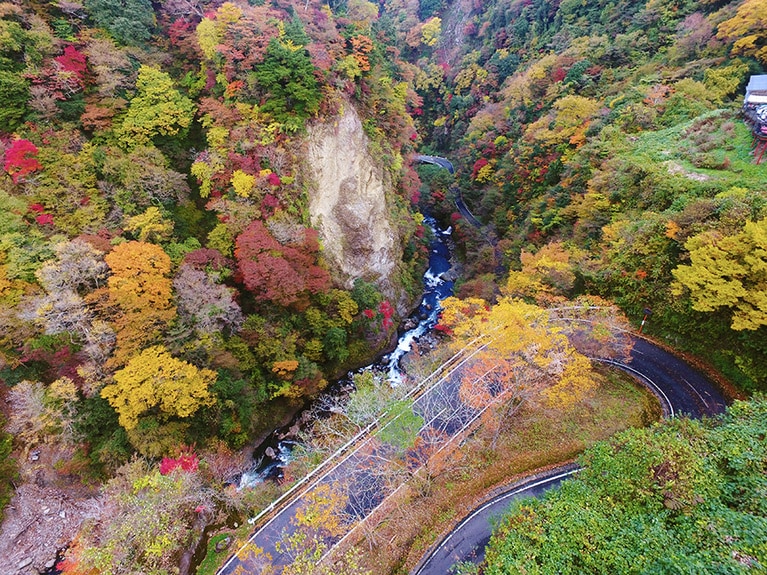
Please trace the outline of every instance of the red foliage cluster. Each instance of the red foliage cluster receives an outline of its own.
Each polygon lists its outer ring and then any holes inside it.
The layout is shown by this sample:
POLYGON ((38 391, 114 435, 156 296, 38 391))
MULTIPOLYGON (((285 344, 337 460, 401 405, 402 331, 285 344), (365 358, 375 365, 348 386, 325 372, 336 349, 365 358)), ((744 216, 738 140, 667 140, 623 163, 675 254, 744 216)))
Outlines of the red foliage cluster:
POLYGON ((552 73, 552 81, 556 83, 560 82, 566 78, 567 72, 561 67, 557 67, 552 73))
POLYGON ((159 468, 160 473, 163 475, 167 475, 176 469, 180 469, 185 472, 196 472, 199 466, 199 459, 198 457, 190 447, 177 458, 164 457, 161 461, 159 468))
POLYGON ((12 178, 14 183, 18 183, 20 178, 43 168, 37 159, 38 148, 30 141, 23 139, 17 139, 12 142, 10 146, 6 151, 5 156, 4 169, 12 178))
POLYGON ((35 220, 39 225, 52 225, 54 221, 52 214, 45 213, 45 207, 39 203, 35 203, 28 206, 28 210, 31 212, 36 213, 35 220))
POLYGON ((242 80, 235 80, 228 84, 225 90, 224 95, 225 98, 229 99, 233 98, 244 88, 245 84, 242 80))
POLYGON ((475 162, 473 166, 471 178, 475 180, 480 170, 489 163, 487 159, 481 158, 475 162))
POLYGON ((201 248, 190 252, 185 255, 183 262, 184 265, 188 265, 198 270, 205 271, 209 269, 215 271, 220 271, 231 267, 232 262, 217 250, 209 248, 201 248))
POLYGON ((79 387, 85 382, 77 371, 84 361, 84 357, 69 345, 62 345, 58 342, 44 347, 35 347, 28 341, 21 350, 19 361, 23 363, 36 362, 47 366, 43 372, 43 380, 50 382, 63 377, 71 379, 79 387))
POLYGON ((69 45, 64 48, 63 54, 55 58, 55 61, 59 63, 64 71, 74 73, 80 81, 82 83, 87 72, 87 63, 86 56, 71 45, 69 45))
POLYGON ((392 318, 394 314, 394 309, 392 305, 388 300, 383 300, 379 305, 378 311, 382 316, 382 326, 384 330, 387 330, 393 326, 393 322, 392 318))
POLYGON ((275 208, 279 207, 280 203, 279 198, 271 194, 266 193, 262 201, 262 211, 264 214, 268 214, 272 213, 275 208))
POLYGON ((443 324, 437 324, 434 328, 434 330, 445 335, 449 336, 453 335, 453 330, 449 327, 443 324))
POLYGON ((330 285, 330 276, 326 270, 317 265, 317 256, 320 249, 316 231, 308 229, 304 230, 304 241, 300 243, 284 245, 277 241, 261 221, 253 221, 236 240, 235 255, 243 282, 259 301, 271 301, 285 307, 305 302, 309 294, 313 294, 327 290, 330 285))
POLYGON ((278 175, 277 174, 272 172, 273 173, 268 174, 267 178, 267 182, 272 186, 276 187, 281 185, 282 183, 278 175))
POLYGON ((404 197, 408 198, 413 205, 417 205, 420 200, 420 189, 421 181, 416 171, 411 167, 407 167, 400 183, 404 197))

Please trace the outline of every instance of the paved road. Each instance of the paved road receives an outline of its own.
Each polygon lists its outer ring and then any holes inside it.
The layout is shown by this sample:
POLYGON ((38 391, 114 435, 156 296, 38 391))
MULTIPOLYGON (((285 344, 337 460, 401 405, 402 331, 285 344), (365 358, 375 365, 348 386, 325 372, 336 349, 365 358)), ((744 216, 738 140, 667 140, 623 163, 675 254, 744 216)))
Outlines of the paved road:
MULTIPOLYGON (((351 523, 366 516, 399 487, 407 473, 393 474, 389 461, 396 446, 388 444, 378 435, 370 433, 352 450, 337 457, 324 473, 313 479, 303 495, 299 494, 278 506, 273 516, 256 530, 248 541, 272 558, 272 565, 280 569, 291 561, 291 557, 277 551, 277 543, 296 531, 295 519, 300 508, 305 505, 305 495, 311 491, 328 488, 348 495, 348 504, 344 510, 351 523)), ((413 470, 470 426, 482 412, 481 408, 463 403, 458 392, 466 368, 472 364, 474 354, 485 347, 478 343, 459 352, 446 370, 430 385, 412 402, 413 412, 423 419, 424 424, 419 433, 419 448, 408 452, 408 466, 413 470)), ((259 574, 259 558, 250 558, 238 552, 231 557, 220 571, 218 575, 259 574)), ((326 543, 333 544, 338 540, 329 539, 326 543)))
POLYGON ((454 174, 454 167, 452 163, 445 158, 436 156, 424 155, 418 155, 414 158, 417 162, 433 164, 448 170, 449 174, 454 174))
MULTIPOLYGON (((684 361, 643 339, 635 339, 630 365, 616 365, 635 376, 659 398, 667 416, 685 415, 696 418, 722 413, 726 406, 726 399, 707 378, 684 361)), ((508 490, 496 496, 473 511, 448 535, 438 544, 414 570, 413 575, 449 575, 451 567, 459 561, 481 562, 484 557, 484 550, 490 538, 495 520, 504 513, 512 499, 523 497, 537 497, 547 490, 556 487, 565 479, 577 471, 575 466, 566 466, 551 471, 543 475, 537 475, 510 486, 508 490)))

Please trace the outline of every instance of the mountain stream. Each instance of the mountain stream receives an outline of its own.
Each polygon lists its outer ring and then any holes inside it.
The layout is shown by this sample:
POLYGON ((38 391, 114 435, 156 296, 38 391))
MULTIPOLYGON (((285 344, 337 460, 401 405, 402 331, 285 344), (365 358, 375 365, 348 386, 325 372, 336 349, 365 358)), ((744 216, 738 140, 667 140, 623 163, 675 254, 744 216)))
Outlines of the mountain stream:
MULTIPOLYGON (((412 348, 412 344, 429 332, 438 322, 441 301, 453 293, 453 280, 449 272, 452 266, 448 244, 452 232, 451 228, 440 229, 432 217, 426 216, 423 224, 432 229, 433 235, 429 247, 429 266, 423 277, 424 292, 420 305, 404 325, 415 325, 401 334, 394 349, 372 364, 349 373, 346 377, 330 385, 326 393, 340 393, 350 385, 353 374, 360 371, 371 370, 386 374, 392 385, 398 385, 401 381, 402 375, 400 365, 401 360, 412 348)), ((276 430, 255 450, 253 466, 240 477, 239 488, 246 488, 267 480, 281 478, 283 468, 290 460, 293 449, 297 444, 296 440, 289 435, 288 430, 296 423, 292 423, 287 426, 276 430)), ((308 406, 294 417, 294 422, 301 420, 301 414, 312 407, 308 406)))

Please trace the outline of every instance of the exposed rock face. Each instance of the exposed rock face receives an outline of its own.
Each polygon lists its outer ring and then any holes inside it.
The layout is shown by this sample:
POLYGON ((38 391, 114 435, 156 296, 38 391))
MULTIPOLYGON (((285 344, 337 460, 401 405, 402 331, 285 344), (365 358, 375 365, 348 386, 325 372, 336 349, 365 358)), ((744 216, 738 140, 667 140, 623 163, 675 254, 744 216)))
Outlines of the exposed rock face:
POLYGON ((309 204, 311 223, 319 232, 333 279, 350 289, 356 277, 375 283, 383 294, 402 310, 404 294, 392 280, 402 256, 402 250, 396 229, 389 221, 390 213, 386 199, 386 190, 391 184, 379 158, 374 158, 369 151, 369 141, 363 130, 359 116, 351 104, 347 102, 341 115, 330 121, 316 125, 309 130, 307 159, 315 187, 311 192, 309 204))

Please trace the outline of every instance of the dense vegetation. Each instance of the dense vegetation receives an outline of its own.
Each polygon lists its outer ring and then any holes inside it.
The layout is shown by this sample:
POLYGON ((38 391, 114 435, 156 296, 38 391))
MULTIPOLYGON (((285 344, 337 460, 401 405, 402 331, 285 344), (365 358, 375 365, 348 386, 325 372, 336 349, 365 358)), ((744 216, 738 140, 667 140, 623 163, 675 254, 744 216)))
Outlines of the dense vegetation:
MULTIPOLYGON (((418 140, 405 106, 416 96, 405 81, 407 63, 387 53, 385 37, 379 37, 376 6, 367 2, 331 6, 305 1, 244 2, 169 0, 161 2, 87 0, 83 2, 0 2, 0 379, 24 480, 29 478, 30 453, 58 478, 105 482, 104 498, 135 497, 111 509, 127 519, 110 531, 88 526, 82 538, 83 557, 105 572, 121 568, 172 569, 189 538, 196 505, 227 513, 233 502, 214 495, 242 466, 240 450, 259 435, 269 431, 346 369, 368 362, 387 345, 425 266, 424 229, 411 201, 419 182, 407 160, 418 140), (373 153, 384 171, 396 252, 403 253, 385 296, 374 277, 338 278, 325 261, 317 232, 311 228, 308 201, 313 183, 304 157, 308 124, 333 118, 351 105, 359 112, 373 153), (142 513, 156 517, 134 548, 118 550, 134 525, 147 519, 142 513), (156 468, 159 461, 202 461, 182 468, 189 478, 166 478, 175 467, 156 468), (146 508, 131 520, 124 504, 146 508), (171 520, 174 532, 159 536, 171 520)), ((0 503, 6 502, 14 472, 11 435, 1 435, 0 503)))
POLYGON ((344 286, 331 272, 308 214, 312 183, 305 160, 307 126, 354 106, 392 185, 388 200, 403 257, 393 284, 411 289, 426 261, 420 208, 452 224, 464 275, 457 293, 475 311, 490 303, 523 307, 514 297, 545 304, 585 295, 613 301, 636 323, 651 308, 646 330, 706 357, 748 392, 767 388, 767 171, 749 156, 750 133, 737 116, 742 87, 767 62, 765 0, 631 1, 334 0, 325 4, 306 0, 124 0, 0 2, 0 373, 10 435, 0 436, 0 502, 4 502, 16 470, 8 452, 23 456, 39 446, 59 476, 104 483, 105 517, 86 526, 70 556, 69 573, 87 564, 116 573, 125 566, 160 573, 174 569, 200 508, 225 513, 248 505, 223 485, 239 464, 238 451, 345 370, 370 358, 390 341, 397 309, 368 277, 344 286), (436 167, 412 168, 415 149, 448 155, 458 169, 456 178, 436 167), (460 219, 453 199, 457 188, 486 228, 477 231, 460 219))
POLYGON ((621 432, 612 439, 589 449, 580 460, 586 468, 574 479, 564 483, 561 489, 547 494, 543 500, 525 500, 515 503, 490 543, 485 574, 518 573, 661 573, 706 572, 735 573, 761 571, 767 560, 767 509, 764 501, 767 421, 767 403, 763 397, 750 402, 736 402, 721 421, 672 420, 650 428, 621 432))
POLYGON ((449 179, 432 169, 421 172, 429 184, 434 210, 456 220, 468 268, 459 296, 493 297, 498 263, 513 271, 512 293, 527 297, 539 295, 541 285, 562 295, 597 294, 616 302, 636 324, 648 307, 652 312, 645 330, 706 356, 744 389, 765 389, 767 369, 764 236, 767 225, 767 171, 750 157, 751 133, 738 117, 745 82, 767 62, 764 50, 764 1, 643 3, 639 1, 555 2, 535 0, 527 2, 442 3, 442 38, 433 54, 419 53, 420 72, 413 80, 424 102, 416 115, 423 138, 458 165, 458 181, 468 207, 496 234, 497 251, 453 214, 449 179), (524 276, 536 278, 532 286, 524 276))
POLYGON ((150 458, 171 455, 182 446, 220 440, 240 449, 254 434, 270 427, 283 409, 313 395, 344 368, 365 361, 389 341, 395 309, 367 278, 358 278, 353 290, 332 279, 309 221, 307 197, 311 187, 301 149, 308 120, 331 117, 345 105, 356 105, 402 199, 393 217, 407 254, 394 285, 410 285, 424 266, 417 221, 409 207, 410 179, 403 180, 403 156, 412 150, 413 127, 404 107, 409 96, 398 60, 385 57, 385 47, 371 31, 376 14, 366 2, 339 12, 302 2, 244 3, 171 0, 158 4, 132 0, 121 5, 95 0, 79 4, 0 3, 0 95, 3 111, 0 128, 4 172, 0 182, 0 285, 2 378, 12 389, 14 416, 29 446, 55 438, 75 449, 74 459, 93 472, 111 474, 135 451, 150 458))

